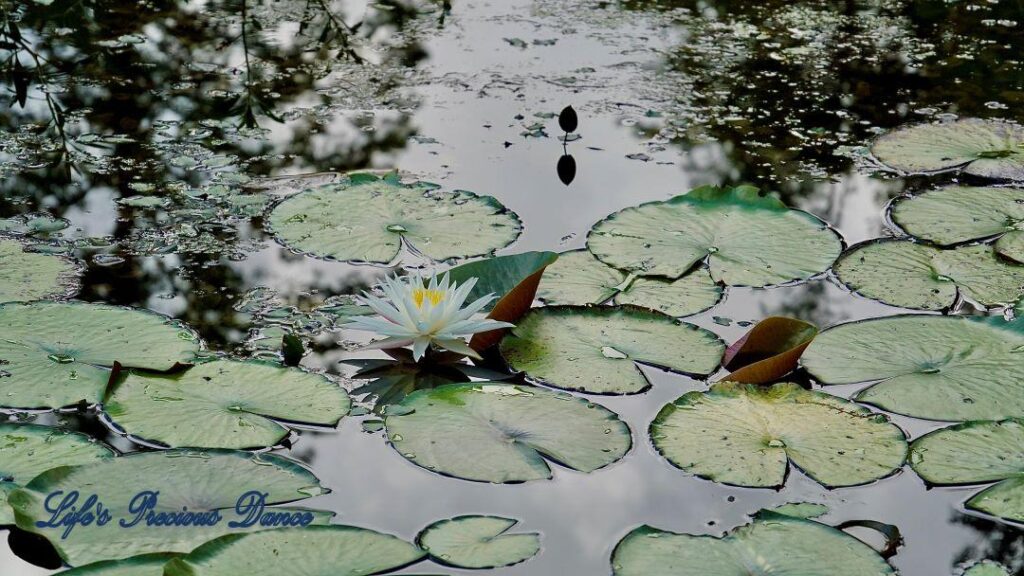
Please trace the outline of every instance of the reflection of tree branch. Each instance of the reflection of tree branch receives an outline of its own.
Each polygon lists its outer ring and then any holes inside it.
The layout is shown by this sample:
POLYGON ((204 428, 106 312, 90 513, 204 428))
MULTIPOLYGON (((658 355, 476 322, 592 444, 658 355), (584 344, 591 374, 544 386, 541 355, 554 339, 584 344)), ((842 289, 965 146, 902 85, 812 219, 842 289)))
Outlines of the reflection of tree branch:
POLYGON ((363 63, 364 61, 353 49, 349 41, 349 35, 354 34, 360 23, 354 27, 350 26, 342 19, 336 17, 330 9, 325 0, 316 0, 325 14, 328 18, 328 25, 321 37, 321 41, 323 41, 327 33, 333 27, 336 32, 335 37, 340 38, 342 46, 340 50, 357 63, 363 63))

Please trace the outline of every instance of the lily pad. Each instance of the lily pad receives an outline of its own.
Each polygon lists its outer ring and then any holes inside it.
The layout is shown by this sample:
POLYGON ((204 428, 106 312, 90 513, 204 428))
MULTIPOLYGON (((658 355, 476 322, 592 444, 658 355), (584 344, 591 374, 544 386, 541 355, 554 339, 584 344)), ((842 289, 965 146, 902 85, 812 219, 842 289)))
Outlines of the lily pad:
POLYGON ((871 146, 871 152, 882 164, 905 173, 928 173, 961 168, 964 173, 979 177, 1016 180, 1024 179, 1024 129, 1019 125, 999 120, 986 120, 971 118, 953 122, 934 124, 920 124, 899 129, 878 138, 871 146))
POLYGON ((598 258, 613 267, 643 276, 659 276, 676 280, 706 260, 712 279, 727 285, 765 286, 810 278, 827 270, 842 250, 842 243, 837 233, 816 217, 808 213, 790 209, 776 198, 762 194, 754 187, 742 186, 731 189, 705 186, 665 201, 649 203, 623 210, 608 217, 594 226, 588 237, 588 249, 598 258))
POLYGON ((911 466, 922 478, 933 485, 960 485, 998 482, 969 499, 966 507, 1018 522, 1024 522, 1024 452, 1020 449, 1024 444, 1024 419, 1011 419, 1002 421, 972 421, 930 433, 913 442, 911 453, 911 466))
MULTIPOLYGON (((138 453, 81 466, 55 468, 42 474, 8 497, 16 513, 17 524, 21 529, 47 537, 63 559, 73 566, 158 552, 186 553, 203 543, 230 532, 267 529, 259 523, 251 527, 230 527, 228 522, 244 520, 233 508, 244 494, 253 491, 266 494, 265 503, 269 505, 305 499, 325 492, 313 474, 295 462, 275 455, 215 450, 207 451, 170 450, 138 453), (49 520, 52 515, 44 509, 47 496, 58 491, 80 491, 82 499, 94 494, 115 520, 105 525, 77 526, 63 539, 64 527, 37 527, 36 522, 49 520), (160 492, 153 513, 182 513, 183 509, 199 514, 217 513, 223 518, 213 526, 203 525, 175 526, 149 525, 144 520, 128 529, 119 525, 118 519, 133 520, 137 514, 130 511, 131 500, 141 491, 160 492)), ((319 522, 329 521, 330 515, 307 511, 319 522)), ((275 512, 299 512, 294 509, 274 508, 275 512)))
POLYGON ((111 449, 81 434, 64 431, 53 427, 25 424, 0 424, 0 499, 0 525, 14 524, 13 512, 6 503, 6 496, 41 473, 54 467, 84 464, 111 457, 115 454, 111 449))
POLYGON ((178 556, 177 554, 154 553, 118 560, 106 561, 94 563, 59 573, 58 576, 163 576, 165 566, 169 560, 178 556))
MULTIPOLYGON (((1018 237, 1021 233, 1019 228, 1024 226, 1024 189, 1016 188, 948 186, 912 197, 900 199, 891 204, 889 210, 891 219, 909 235, 944 246, 997 237, 1008 234, 1018 237)), ((1024 253, 1014 254, 1011 247, 1010 253, 999 252, 1020 262, 1024 253)))
POLYGON ((673 464, 683 470, 716 482, 747 487, 776 487, 784 485, 790 463, 800 468, 805 474, 827 487, 853 486, 867 483, 889 475, 899 469, 905 461, 907 446, 903 432, 884 417, 846 400, 820 392, 806 390, 794 383, 782 383, 767 387, 725 382, 714 385, 708 392, 690 392, 664 407, 651 424, 650 432, 655 448, 673 464))
POLYGON ((842 324, 823 331, 805 351, 801 364, 823 385, 879 381, 857 395, 856 400, 877 406, 887 411, 920 418, 951 421, 998 419, 1024 415, 1024 334, 999 318, 985 321, 956 316, 904 315, 842 324))
POLYGON ((973 565, 963 572, 963 576, 1011 576, 1009 569, 1002 565, 992 561, 986 560, 973 565))
POLYGON ((193 332, 165 317, 148 311, 87 303, 34 302, 25 304, 0 304, 0 324, 3 328, 3 337, 0 341, 0 376, 0 402, 1 406, 23 408, 57 408, 82 402, 93 403, 100 401, 110 378, 110 367, 116 363, 128 367, 165 371, 192 360, 200 347, 199 339, 193 332))
POLYGON ((925 310, 941 310, 951 307, 960 295, 984 307, 997 307, 1011 305, 1024 293, 1024 267, 1002 259, 988 245, 973 245, 950 249, 941 249, 907 240, 872 240, 851 248, 833 267, 837 277, 851 289, 865 296, 894 306, 925 310))
POLYGON ((538 290, 538 297, 546 303, 554 305, 578 305, 612 303, 617 304, 630 304, 652 309, 677 317, 696 314, 712 307, 722 299, 723 289, 715 283, 706 267, 702 267, 674 281, 655 278, 648 278, 622 272, 603 263, 585 249, 561 253, 558 261, 548 268, 538 290))
POLYGON ((646 390, 650 385, 638 367, 638 363, 661 367, 693 375, 705 376, 717 370, 725 348, 724 343, 712 332, 642 308, 597 306, 593 307, 545 307, 533 309, 502 341, 500 347, 501 354, 513 369, 524 371, 534 379, 557 388, 603 394, 633 394, 646 390))
POLYGON ((426 554, 412 544, 393 536, 366 529, 349 526, 334 525, 262 531, 250 534, 232 534, 204 544, 186 556, 172 560, 165 569, 164 576, 279 576, 283 574, 301 574, 305 576, 361 576, 392 571, 421 560, 426 554))
POLYGON ((0 237, 0 302, 20 302, 65 297, 77 292, 79 268, 74 262, 61 256, 25 251, 18 240, 0 237))
POLYGON ((436 260, 485 255, 511 244, 522 231, 519 219, 493 198, 464 191, 445 193, 422 186, 405 186, 391 179, 363 175, 347 183, 331 184, 307 190, 286 199, 274 207, 267 217, 268 226, 280 241, 291 248, 319 257, 348 261, 388 263, 397 258, 403 242, 419 253, 436 260))
POLYGON ((844 532, 817 522, 762 511, 754 521, 721 538, 703 535, 678 534, 646 526, 637 527, 618 543, 612 555, 612 567, 614 576, 721 576, 798 574, 802 576, 888 576, 896 573, 875 550, 844 532))
POLYGON ((425 528, 417 538, 417 544, 439 563, 451 566, 470 569, 488 569, 514 565, 530 559, 540 551, 540 533, 506 534, 518 521, 514 519, 492 516, 479 516, 467 515, 439 521, 425 528))
POLYGON ((601 406, 573 396, 536 387, 484 382, 446 385, 435 389, 418 391, 405 397, 385 418, 386 428, 393 447, 408 460, 431 471, 468 480, 498 483, 520 482, 552 478, 552 472, 545 458, 580 472, 591 472, 621 459, 632 445, 629 427, 613 412, 601 406))
POLYGON ((109 393, 103 408, 117 426, 136 437, 174 447, 245 448, 273 446, 288 436, 289 430, 275 420, 330 426, 335 426, 348 411, 351 404, 347 394, 340 386, 321 375, 258 361, 218 360, 197 365, 177 374, 156 374, 132 370, 122 375, 109 393))

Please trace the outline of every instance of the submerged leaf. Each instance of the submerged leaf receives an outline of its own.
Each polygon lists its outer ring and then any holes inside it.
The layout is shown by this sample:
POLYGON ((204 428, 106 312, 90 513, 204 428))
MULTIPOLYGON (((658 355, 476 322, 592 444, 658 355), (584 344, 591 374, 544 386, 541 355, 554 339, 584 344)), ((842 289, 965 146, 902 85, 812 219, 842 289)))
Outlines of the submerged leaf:
POLYGON ((599 405, 565 394, 534 387, 483 382, 449 385, 408 395, 399 405, 403 410, 385 416, 387 431, 393 447, 408 460, 431 471, 469 480, 498 483, 519 482, 551 478, 552 473, 545 458, 572 469, 590 473, 622 458, 631 446, 630 430, 614 413, 599 405))
POLYGON ((531 310, 501 343, 500 352, 511 368, 525 372, 531 377, 548 385, 569 390, 606 394, 631 394, 645 391, 650 385, 636 363, 656 366, 698 376, 705 376, 717 370, 725 345, 713 332, 637 307, 544 307, 531 310))
POLYGON ((439 521, 425 528, 417 537, 416 543, 440 564, 469 569, 489 569, 514 565, 530 559, 540 551, 540 535, 536 533, 506 534, 518 521, 514 519, 492 516, 481 516, 467 515, 439 521))
POLYGON ((787 208, 781 201, 769 196, 762 196, 754 187, 744 186, 729 189, 705 186, 665 201, 653 202, 625 209, 606 218, 593 227, 588 237, 588 249, 601 260, 614 267, 644 276, 658 276, 676 280, 705 260, 713 279, 727 285, 765 286, 807 279, 828 269, 843 248, 838 235, 822 221, 808 213, 787 208))
POLYGON ((797 319, 785 317, 769 317, 760 321, 744 336, 727 349, 723 361, 723 366, 732 372, 721 380, 757 384, 763 384, 775 381, 796 369, 800 356, 818 333, 818 328, 812 324, 797 319))
POLYGON ((961 168, 964 173, 980 177, 1016 180, 1024 179, 1024 128, 1016 124, 999 120, 986 120, 969 118, 953 122, 936 124, 920 124, 899 129, 878 138, 871 146, 871 152, 881 163, 905 173, 926 173, 961 168))
POLYGON ((0 302, 23 302, 69 296, 78 290, 78 266, 71 260, 55 255, 25 251, 21 243, 16 240, 0 236, 0 302))
POLYGON ((131 435, 171 447, 254 448, 277 445, 290 431, 277 420, 334 427, 350 408, 349 396, 341 387, 324 376, 259 361, 216 360, 197 365, 183 372, 168 375, 131 371, 122 374, 109 393, 104 404, 105 411, 115 424, 131 435))
POLYGON ((821 392, 808 391, 793 383, 780 383, 767 388, 726 382, 716 384, 707 392, 690 392, 664 407, 652 423, 649 431, 655 448, 672 463, 683 470, 717 482, 748 487, 776 487, 784 485, 790 461, 811 478, 828 487, 860 485, 889 475, 902 467, 908 447, 903 432, 885 418, 853 403, 821 392))
POLYGON ((952 421, 1007 418, 1024 413, 1024 334, 1017 325, 1000 319, 982 320, 956 316, 904 315, 853 322, 832 327, 819 334, 802 356, 802 365, 823 385, 880 381, 856 395, 858 401, 875 405, 887 411, 919 418, 952 421))
POLYGON ((331 184, 307 190, 286 199, 274 207, 267 217, 268 226, 280 241, 291 248, 316 256, 348 261, 389 263, 398 256, 403 241, 420 253, 434 260, 440 260, 489 254, 512 243, 522 230, 518 218, 493 198, 464 191, 444 193, 415 186, 402 185, 392 180, 363 175, 367 178, 350 179, 349 183, 331 184))
POLYGON ((1012 305, 1024 292, 1024 267, 1002 259, 988 245, 974 245, 948 249, 941 249, 907 240, 886 239, 870 241, 853 247, 840 258, 834 268, 837 277, 852 290, 867 297, 895 306, 925 310, 942 310, 950 307, 956 302, 958 294, 986 308, 1012 305))
POLYGON ((34 303, 0 305, 0 324, 3 328, 3 337, 0 341, 0 370, 10 375, 0 378, 0 406, 23 408, 57 408, 82 402, 93 403, 100 401, 111 374, 110 367, 117 363, 124 367, 166 371, 180 364, 191 362, 200 347, 199 339, 194 333, 165 317, 148 311, 88 303, 32 302, 34 303))
POLYGON ((300 573, 304 576, 358 576, 388 572, 419 561, 425 554, 415 546, 396 537, 371 530, 350 526, 333 525, 271 530, 248 534, 231 534, 206 543, 185 556, 172 560, 165 569, 164 576, 280 576, 284 574, 300 573))
POLYGON ((630 275, 604 264, 585 249, 561 253, 558 261, 548 268, 538 290, 538 297, 548 304, 563 304, 576 305, 612 303, 619 304, 630 304, 652 309, 676 317, 692 315, 708 309, 718 303, 724 291, 711 277, 706 266, 695 270, 677 280, 670 280, 630 275))
POLYGON ((1024 443, 1024 419, 1011 419, 1002 421, 972 421, 932 432, 916 440, 912 445, 910 462, 913 468, 924 480, 934 485, 960 485, 999 482, 970 498, 967 503, 967 507, 1013 521, 1024 522, 1024 452, 1020 451, 1024 443))
POLYGON ((799 574, 803 576, 890 576, 896 573, 877 552, 855 538, 837 529, 809 520, 763 512, 751 523, 738 528, 723 538, 701 535, 680 534, 643 526, 635 529, 619 542, 612 555, 613 576, 727 576, 753 574, 799 574))

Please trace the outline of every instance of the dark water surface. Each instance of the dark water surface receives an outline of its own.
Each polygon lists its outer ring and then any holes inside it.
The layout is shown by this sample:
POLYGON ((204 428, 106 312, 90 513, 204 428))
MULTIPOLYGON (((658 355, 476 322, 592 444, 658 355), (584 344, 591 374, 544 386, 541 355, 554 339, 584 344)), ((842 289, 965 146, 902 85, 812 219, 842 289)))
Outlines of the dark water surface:
MULTIPOLYGON (((214 350, 254 355, 279 339, 280 307, 308 310, 331 296, 362 290, 389 270, 297 257, 263 233, 259 216, 267 201, 331 175, 294 179, 287 176, 364 168, 396 169, 418 178, 494 196, 523 219, 525 232, 505 253, 579 248, 593 223, 621 208, 682 193, 695 185, 754 183, 831 222, 850 244, 887 234, 881 213, 890 197, 953 179, 904 179, 878 172, 862 148, 873 135, 898 125, 950 115, 1024 119, 1024 2, 1010 0, 738 2, 541 0, 332 2, 328 0, 141 1, 66 0, 0 2, 5 20, 0 55, 6 106, 0 121, 0 220, 45 212, 71 225, 35 239, 71 250, 88 264, 79 298, 149 308, 186 320, 214 350), (579 166, 570 186, 561 184, 554 168, 563 151, 554 114, 570 103, 579 113, 581 138, 566 145, 579 166), (163 198, 159 207, 132 206, 118 201, 137 196, 163 198), (252 303, 275 290, 277 303, 252 303)), ((910 470, 868 486, 828 491, 794 471, 783 491, 730 488, 687 476, 656 455, 646 438, 646 427, 663 404, 704 383, 646 368, 655 385, 648 394, 595 400, 619 413, 633 430, 635 447, 620 463, 588 475, 558 468, 552 481, 500 487, 441 477, 411 464, 386 445, 383 435, 363 433, 357 416, 344 419, 338 431, 304 431, 287 453, 309 464, 333 493, 303 504, 338 512, 337 520, 410 538, 433 520, 472 512, 521 518, 521 529, 543 532, 543 553, 525 564, 486 573, 547 576, 608 574, 611 548, 639 523, 679 532, 721 534, 763 507, 805 499, 830 505, 829 524, 864 518, 897 525, 906 541, 892 561, 904 576, 945 576, 968 560, 991 558, 1024 570, 1024 531, 963 510, 961 503, 976 489, 928 489, 910 470)), ((852 295, 828 277, 799 285, 765 290, 729 289, 725 302, 692 320, 732 341, 745 331, 738 323, 784 313, 825 325, 902 311, 852 295)), ((339 363, 363 336, 305 326, 319 345, 303 364, 344 377, 350 370, 339 363)), ((0 546, 0 575, 49 575, 0 546)), ((125 451, 134 447, 87 418, 82 425, 125 451)), ((895 417, 913 438, 937 425, 895 417)), ((422 563, 403 573, 469 573, 422 563)), ((80 423, 73 414, 41 418, 80 423)))

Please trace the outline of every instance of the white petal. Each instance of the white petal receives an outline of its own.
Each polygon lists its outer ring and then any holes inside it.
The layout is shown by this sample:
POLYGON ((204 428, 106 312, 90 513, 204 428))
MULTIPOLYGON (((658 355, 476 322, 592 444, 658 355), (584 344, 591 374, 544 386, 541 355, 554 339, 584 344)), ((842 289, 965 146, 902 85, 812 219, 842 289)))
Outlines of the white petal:
POLYGON ((481 358, 477 352, 468 346, 468 345, 464 340, 458 339, 438 339, 434 342, 439 346, 450 351, 477 359, 481 358))
POLYGON ((413 343, 413 356, 416 361, 420 360, 425 353, 431 342, 431 338, 422 336, 415 339, 413 343))

